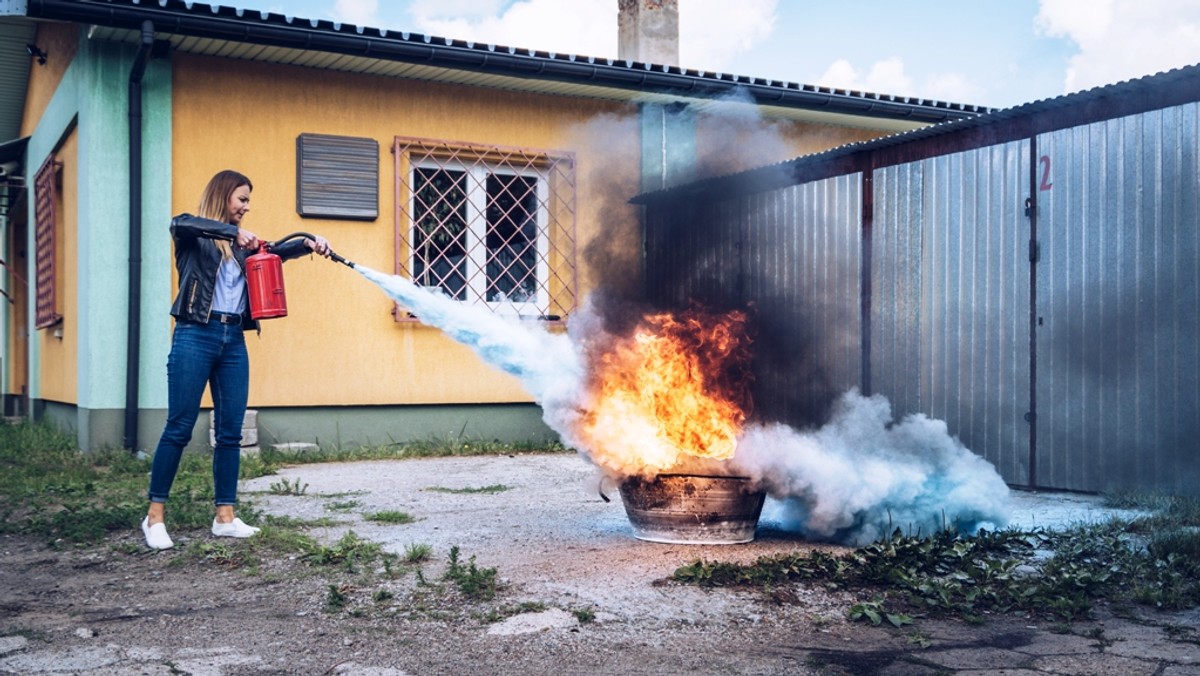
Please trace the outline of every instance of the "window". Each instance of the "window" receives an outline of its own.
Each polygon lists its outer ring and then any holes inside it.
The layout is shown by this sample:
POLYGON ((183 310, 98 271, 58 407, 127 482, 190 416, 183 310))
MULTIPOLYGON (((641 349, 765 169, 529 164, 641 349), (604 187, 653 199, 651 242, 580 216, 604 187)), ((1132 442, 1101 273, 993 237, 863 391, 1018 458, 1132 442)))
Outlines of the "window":
POLYGON ((34 184, 36 255, 36 306, 35 327, 39 330, 56 324, 63 319, 57 304, 56 259, 57 254, 56 235, 56 205, 58 198, 58 170, 61 166, 52 154, 43 164, 36 174, 34 184))
POLYGON ((530 318, 557 320, 574 310, 576 295, 574 158, 569 154, 397 138, 395 149, 397 168, 397 273, 462 302, 487 305, 496 312, 530 318))

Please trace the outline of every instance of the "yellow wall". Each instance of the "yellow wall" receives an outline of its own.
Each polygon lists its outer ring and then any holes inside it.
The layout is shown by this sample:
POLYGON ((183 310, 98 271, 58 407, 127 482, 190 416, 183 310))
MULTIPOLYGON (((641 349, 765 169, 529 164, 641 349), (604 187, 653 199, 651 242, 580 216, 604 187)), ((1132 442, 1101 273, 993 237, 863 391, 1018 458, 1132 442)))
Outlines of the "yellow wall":
MULTIPOLYGON (((255 184, 251 212, 242 226, 269 241, 299 230, 325 235, 339 254, 377 270, 392 272, 395 267, 395 173, 391 148, 395 136, 575 152, 577 164, 579 298, 616 272, 625 285, 635 285, 640 249, 637 209, 627 202, 639 192, 640 142, 636 108, 621 104, 335 72, 175 53, 173 57, 173 213, 195 211, 201 189, 215 172, 229 167, 247 174, 255 184), (372 222, 302 219, 295 212, 295 141, 302 132, 373 138, 380 144, 379 218, 372 222)), ((300 259, 284 265, 289 317, 264 321, 261 338, 247 334, 251 358, 251 406, 344 405, 517 402, 530 400, 515 379, 481 363, 468 350, 428 326, 393 321, 390 299, 350 269, 319 259, 300 259)), ((870 134, 863 131, 787 124, 779 128, 772 162, 793 157, 823 138, 823 149, 870 134)), ((719 154, 735 139, 718 124, 700 121, 700 139, 719 154)), ((761 157, 746 159, 749 167, 764 163, 761 157)))
POLYGON ((21 137, 32 134, 60 83, 77 50, 79 30, 77 24, 43 22, 38 24, 35 43, 47 53, 47 64, 39 65, 36 59, 30 58, 30 75, 26 92, 21 129, 21 137))
POLYGON ((38 330, 34 339, 40 343, 41 357, 41 399, 70 403, 77 403, 78 303, 76 268, 78 264, 77 236, 78 132, 72 129, 55 155, 62 165, 56 203, 56 239, 55 278, 58 310, 64 319, 56 325, 38 330))
MULTIPOLYGON (((202 187, 217 170, 234 167, 254 181, 251 212, 242 226, 269 241, 300 230, 326 235, 337 252, 361 264, 386 272, 394 271, 393 138, 401 136, 579 152, 577 170, 577 204, 601 204, 595 190, 616 190, 622 199, 609 201, 604 221, 592 210, 581 209, 577 227, 583 241, 610 223, 635 222, 636 211, 624 201, 637 192, 637 135, 600 139, 579 125, 597 112, 632 116, 632 111, 609 104, 558 97, 519 95, 480 89, 178 54, 173 57, 173 212, 195 212, 202 187), (372 222, 302 219, 295 212, 295 141, 300 133, 323 133, 373 138, 380 144, 379 218, 372 222), (619 148, 625 159, 619 172, 607 172, 601 185, 594 178, 599 167, 583 151, 604 146, 619 148)), ((516 379, 481 363, 465 348, 425 325, 394 321, 391 302, 381 291, 349 268, 316 258, 303 258, 284 264, 289 317, 264 321, 261 337, 247 334, 252 363, 251 406, 390 404, 529 401, 516 379)))

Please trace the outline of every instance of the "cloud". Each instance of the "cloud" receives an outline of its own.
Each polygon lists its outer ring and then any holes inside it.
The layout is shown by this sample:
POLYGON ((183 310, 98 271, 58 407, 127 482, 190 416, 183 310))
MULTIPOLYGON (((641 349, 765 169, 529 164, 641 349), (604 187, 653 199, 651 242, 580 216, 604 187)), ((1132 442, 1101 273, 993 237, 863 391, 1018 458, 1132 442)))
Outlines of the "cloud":
POLYGON ((776 23, 777 0, 743 0, 733 3, 723 0, 680 0, 680 61, 684 67, 701 70, 723 72, 738 54, 750 51, 767 39, 773 31, 776 23))
MULTIPOLYGON (((617 3, 612 0, 519 0, 510 4, 492 0, 416 0, 409 8, 417 31, 429 34, 475 41, 480 43, 529 48, 560 53, 613 58, 617 57, 617 3)), ((750 50, 767 37, 774 28, 777 0, 743 0, 735 4, 719 0, 680 0, 680 56, 683 67, 720 72, 736 55, 750 50)))
POLYGON ((911 79, 905 72, 903 60, 896 56, 873 63, 864 76, 846 59, 835 60, 822 75, 817 78, 816 84, 834 88, 881 93, 890 93, 909 92, 913 90, 911 79))
POLYGON ((332 16, 334 21, 361 26, 379 26, 378 7, 378 0, 336 0, 332 12, 332 16))
POLYGON ((841 89, 956 102, 973 101, 980 96, 979 88, 963 75, 952 72, 943 72, 928 74, 918 84, 906 71, 904 61, 897 56, 874 62, 863 75, 846 59, 836 59, 814 83, 821 85, 841 89))
POLYGON ((1041 35, 1068 39, 1077 46, 1078 52, 1070 58, 1064 81, 1064 93, 1112 83, 1200 62, 1200 4, 1194 0, 1040 0, 1039 12, 1035 19, 1035 30, 1041 35))
POLYGON ((559 53, 615 57, 617 41, 617 4, 608 0, 576 0, 572 2, 557 0, 521 0, 505 7, 501 3, 484 0, 452 0, 448 2, 416 2, 410 9, 418 31, 432 35, 449 37, 483 43, 535 49, 559 53))

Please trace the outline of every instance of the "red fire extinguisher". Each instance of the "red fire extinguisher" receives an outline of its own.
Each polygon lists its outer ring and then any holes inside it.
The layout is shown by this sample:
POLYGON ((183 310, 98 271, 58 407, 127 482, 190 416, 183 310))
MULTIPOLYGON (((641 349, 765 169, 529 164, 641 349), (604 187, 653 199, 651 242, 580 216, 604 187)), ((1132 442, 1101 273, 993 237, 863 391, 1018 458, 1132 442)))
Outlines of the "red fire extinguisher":
MULTIPOLYGON (((288 240, 298 237, 315 238, 311 234, 297 231, 275 242, 261 242, 257 253, 247 257, 245 261, 245 273, 247 285, 251 318, 255 320, 287 316, 287 306, 282 267, 282 259, 277 255, 270 252, 270 248, 288 240)), ((329 250, 328 257, 334 261, 353 268, 357 265, 329 250)))
POLYGON ((247 257, 245 261, 245 274, 247 283, 251 318, 257 320, 287 316, 287 304, 283 278, 282 259, 277 255, 269 251, 269 242, 261 242, 257 253, 247 257))

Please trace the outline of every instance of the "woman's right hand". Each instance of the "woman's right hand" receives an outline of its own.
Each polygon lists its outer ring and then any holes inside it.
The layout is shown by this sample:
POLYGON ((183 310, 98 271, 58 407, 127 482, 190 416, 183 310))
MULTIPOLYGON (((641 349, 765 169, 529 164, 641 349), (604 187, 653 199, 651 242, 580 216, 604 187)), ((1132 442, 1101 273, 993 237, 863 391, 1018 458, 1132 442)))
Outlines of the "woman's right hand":
POLYGON ((253 233, 243 229, 239 228, 235 239, 237 246, 243 249, 258 249, 259 243, 257 236, 253 233))

